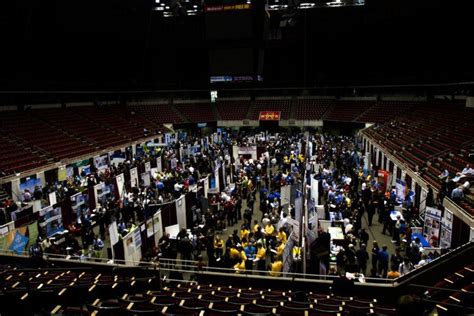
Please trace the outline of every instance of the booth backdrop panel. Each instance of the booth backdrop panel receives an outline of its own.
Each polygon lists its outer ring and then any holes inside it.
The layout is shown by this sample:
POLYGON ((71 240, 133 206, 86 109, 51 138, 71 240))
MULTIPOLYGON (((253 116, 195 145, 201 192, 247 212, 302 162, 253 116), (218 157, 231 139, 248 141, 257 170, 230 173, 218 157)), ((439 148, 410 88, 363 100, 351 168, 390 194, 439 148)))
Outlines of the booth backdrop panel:
POLYGON ((179 224, 180 228, 185 227, 187 227, 186 222, 187 224, 186 215, 186 210, 187 212, 186 205, 186 199, 184 195, 183 196, 182 194, 180 198, 176 200, 175 205, 176 205, 177 223, 179 224))
POLYGON ((164 230, 164 227, 175 225, 178 224, 177 216, 176 211, 176 204, 174 203, 170 203, 172 204, 167 204, 162 206, 161 211, 162 226, 164 230))

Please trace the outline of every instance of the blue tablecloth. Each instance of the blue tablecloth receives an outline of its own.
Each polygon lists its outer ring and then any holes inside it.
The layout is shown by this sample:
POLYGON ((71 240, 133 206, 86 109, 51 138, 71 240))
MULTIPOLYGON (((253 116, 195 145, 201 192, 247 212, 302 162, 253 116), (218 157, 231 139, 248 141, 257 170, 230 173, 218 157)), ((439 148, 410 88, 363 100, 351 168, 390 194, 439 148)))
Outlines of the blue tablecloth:
POLYGON ((423 247, 430 247, 430 245, 426 240, 423 235, 419 233, 414 233, 416 234, 412 234, 412 242, 417 237, 419 238, 421 243, 423 247))

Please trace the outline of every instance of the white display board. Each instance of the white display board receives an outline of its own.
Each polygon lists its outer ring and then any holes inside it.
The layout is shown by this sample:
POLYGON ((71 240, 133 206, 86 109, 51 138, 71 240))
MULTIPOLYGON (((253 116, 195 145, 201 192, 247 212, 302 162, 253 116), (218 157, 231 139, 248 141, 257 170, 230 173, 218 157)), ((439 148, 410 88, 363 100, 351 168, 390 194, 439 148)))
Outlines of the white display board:
POLYGON ((163 236, 163 229, 162 224, 161 211, 159 211, 155 213, 153 217, 153 223, 155 238, 155 244, 157 244, 159 243, 159 239, 163 236))
POLYGON ((124 256, 125 264, 127 265, 134 266, 138 265, 140 260, 141 260, 141 248, 139 245, 137 248, 137 244, 141 245, 141 238, 138 242, 138 238, 134 237, 136 236, 136 231, 140 232, 140 229, 137 227, 136 229, 130 232, 125 236, 123 238, 124 256))
POLYGON ((145 172, 150 172, 151 170, 151 164, 148 160, 148 162, 146 162, 144 166, 145 166, 145 172))
POLYGON ((55 190, 54 192, 49 193, 49 198, 50 206, 54 206, 52 205, 57 204, 57 198, 55 190))
POLYGON ((320 182, 312 177, 310 177, 311 181, 311 198, 314 202, 316 204, 318 203, 319 195, 318 187, 319 183, 320 182))
POLYGON ((284 205, 290 204, 291 200, 291 185, 284 185, 286 186, 282 186, 280 191, 281 197, 281 203, 282 207, 284 205))
POLYGON ((119 196, 121 196, 123 195, 124 185, 124 177, 123 173, 120 174, 116 176, 116 181, 119 194, 119 196))
POLYGON ((109 229, 110 242, 112 247, 119 241, 118 230, 116 221, 114 221, 109 225, 108 229, 109 229))
POLYGON ((209 184, 209 177, 208 175, 205 179, 204 177, 204 195, 207 199, 208 196, 209 184))
POLYGON ((182 195, 175 201, 176 207, 176 211, 178 224, 180 228, 184 227, 188 227, 186 225, 186 202, 185 197, 186 196, 182 195))
POLYGON ((137 187, 139 183, 138 176, 138 171, 136 167, 131 169, 130 170, 130 175, 131 187, 137 187))

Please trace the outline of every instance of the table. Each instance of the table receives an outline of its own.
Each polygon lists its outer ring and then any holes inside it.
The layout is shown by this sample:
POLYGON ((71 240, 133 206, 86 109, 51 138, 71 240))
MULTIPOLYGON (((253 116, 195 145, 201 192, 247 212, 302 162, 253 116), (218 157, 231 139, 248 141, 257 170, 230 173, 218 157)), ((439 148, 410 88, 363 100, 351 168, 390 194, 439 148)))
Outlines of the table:
POLYGON ((431 245, 429 244, 421 233, 413 233, 412 236, 412 241, 413 241, 418 237, 423 247, 431 247, 431 245))
POLYGON ((328 227, 328 233, 331 235, 331 239, 337 241, 344 240, 344 235, 341 227, 328 227))
POLYGON ((165 227, 165 233, 169 233, 170 235, 170 239, 176 239, 177 236, 180 230, 179 224, 174 224, 176 225, 173 225, 165 227))
POLYGON ((398 211, 393 210, 390 212, 390 216, 393 221, 396 221, 397 220, 397 216, 400 215, 400 219, 403 220, 404 220, 404 218, 401 212, 397 210, 398 211))

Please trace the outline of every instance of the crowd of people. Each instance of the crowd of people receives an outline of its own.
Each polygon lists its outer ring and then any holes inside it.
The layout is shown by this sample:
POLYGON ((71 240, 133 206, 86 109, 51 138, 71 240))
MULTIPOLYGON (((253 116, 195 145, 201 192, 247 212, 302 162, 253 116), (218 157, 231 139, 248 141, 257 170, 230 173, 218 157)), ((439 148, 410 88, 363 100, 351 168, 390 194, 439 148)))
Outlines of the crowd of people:
POLYGON ((233 184, 209 195, 209 207, 205 211, 200 204, 192 206, 193 220, 190 229, 183 228, 173 241, 167 233, 162 237, 157 245, 143 254, 146 260, 178 259, 205 261, 209 267, 234 269, 236 273, 257 273, 281 276, 285 266, 287 272, 302 272, 300 240, 294 237, 289 222, 295 218, 295 205, 281 199, 280 190, 282 186, 302 183, 312 177, 318 181, 318 201, 312 201, 311 211, 315 212, 315 205, 324 205, 324 220, 331 221, 331 225, 341 225, 344 236, 342 241, 334 242, 326 229, 319 227, 318 236, 310 246, 310 264, 307 272, 323 274, 359 273, 368 277, 396 278, 429 261, 430 257, 424 253, 419 240, 411 240, 411 221, 418 214, 409 197, 404 201, 405 210, 394 219, 389 214, 398 202, 395 189, 380 183, 372 170, 364 165, 362 152, 354 138, 341 136, 286 134, 260 138, 240 135, 223 138, 221 142, 208 143, 197 152, 178 159, 179 149, 203 143, 199 138, 189 137, 137 157, 126 157, 124 161, 117 164, 110 162, 105 171, 92 168, 89 175, 79 174, 64 181, 45 185, 32 194, 31 199, 47 199, 50 192, 56 192, 60 201, 67 200, 78 192, 90 192, 99 181, 109 185, 114 177, 120 174, 129 175, 132 168, 143 168, 144 164, 160 157, 167 162, 175 160, 174 166, 167 164, 152 174, 152 181, 148 186, 141 179, 133 186, 126 182, 123 195, 118 199, 113 196, 99 201, 94 213, 84 212, 67 227, 70 233, 64 248, 54 250, 47 238, 37 241, 43 252, 62 251, 83 259, 102 256, 107 235, 105 230, 113 221, 117 222, 119 235, 124 236, 151 215, 150 205, 159 205, 176 199, 204 176, 213 173, 216 160, 220 162, 233 184), (389 234, 397 249, 390 254, 387 245, 380 245, 369 234, 375 219, 383 225, 382 234, 389 234), (257 159, 241 156, 236 161, 231 157, 232 145, 244 146, 257 145, 266 149, 257 159), (91 215, 99 228, 95 233, 91 215), (366 214, 367 224, 362 225, 366 214), (75 236, 80 237, 80 244, 75 236))

